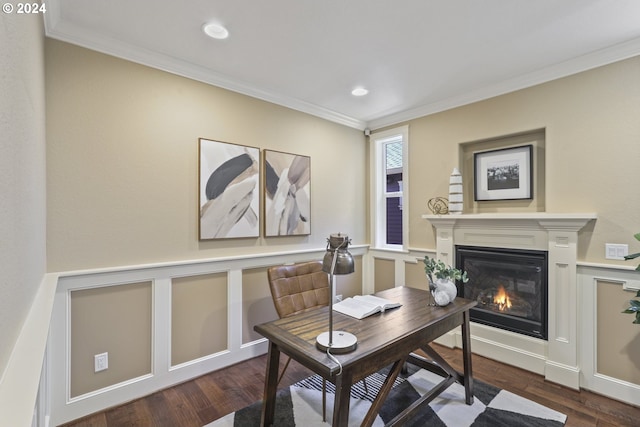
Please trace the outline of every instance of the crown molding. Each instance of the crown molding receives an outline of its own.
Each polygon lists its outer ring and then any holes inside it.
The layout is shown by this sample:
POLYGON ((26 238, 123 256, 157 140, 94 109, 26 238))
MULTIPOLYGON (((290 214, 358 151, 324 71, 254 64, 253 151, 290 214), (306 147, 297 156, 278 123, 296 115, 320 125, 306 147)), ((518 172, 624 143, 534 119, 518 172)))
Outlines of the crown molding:
POLYGON ((313 104, 272 92, 261 90, 245 82, 238 81, 232 77, 213 72, 207 68, 154 51, 142 49, 112 38, 95 36, 90 30, 60 23, 59 1, 51 0, 44 18, 46 36, 147 66, 225 89, 308 114, 349 127, 361 130, 368 129, 375 130, 509 93, 640 55, 640 37, 623 43, 578 57, 520 76, 456 96, 420 106, 415 108, 387 114, 383 113, 377 117, 368 119, 357 119, 313 104))
POLYGON ((378 129, 473 103, 537 85, 623 60, 640 55, 640 37, 608 48, 603 49, 550 66, 531 73, 508 80, 454 97, 382 117, 370 120, 367 126, 372 130, 378 129))
POLYGON ((366 129, 366 122, 303 101, 278 94, 258 89, 246 83, 212 71, 204 67, 154 51, 134 46, 112 38, 104 37, 96 37, 92 32, 85 29, 67 24, 63 26, 59 24, 59 9, 50 7, 50 12, 45 17, 45 35, 50 38, 66 42, 109 55, 170 73, 242 94, 311 115, 352 128, 362 130, 366 129))

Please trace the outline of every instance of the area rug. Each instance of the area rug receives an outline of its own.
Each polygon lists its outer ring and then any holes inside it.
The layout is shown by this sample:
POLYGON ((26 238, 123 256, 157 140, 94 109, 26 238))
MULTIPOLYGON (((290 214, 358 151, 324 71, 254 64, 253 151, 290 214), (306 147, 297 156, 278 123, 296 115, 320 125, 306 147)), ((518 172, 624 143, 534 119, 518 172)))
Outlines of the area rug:
MULTIPOLYGON (((512 427, 516 426, 549 427, 565 426, 566 415, 517 395, 474 379, 474 405, 465 405, 464 387, 455 383, 427 405, 424 405, 406 425, 411 426, 484 427, 512 427)), ((327 422, 322 422, 322 378, 315 375, 277 392, 274 426, 281 427, 309 427, 330 425, 335 390, 331 383, 327 383, 327 422)), ((437 374, 411 366, 405 375, 399 376, 373 425, 382 427, 395 416, 442 380, 437 374)), ((352 387, 349 420, 349 426, 359 426, 383 382, 387 372, 381 372, 367 378, 367 394, 361 381, 352 387)), ((262 405, 260 401, 206 425, 205 427, 259 426, 262 405)))

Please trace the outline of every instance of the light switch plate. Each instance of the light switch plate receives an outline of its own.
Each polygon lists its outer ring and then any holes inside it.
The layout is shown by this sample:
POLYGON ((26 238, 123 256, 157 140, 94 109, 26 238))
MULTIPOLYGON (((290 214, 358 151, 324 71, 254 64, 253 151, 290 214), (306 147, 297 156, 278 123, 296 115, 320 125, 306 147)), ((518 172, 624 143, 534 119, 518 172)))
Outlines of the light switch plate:
POLYGON ((624 258, 628 253, 628 244, 610 244, 605 244, 606 250, 605 258, 615 260, 624 260, 624 258))

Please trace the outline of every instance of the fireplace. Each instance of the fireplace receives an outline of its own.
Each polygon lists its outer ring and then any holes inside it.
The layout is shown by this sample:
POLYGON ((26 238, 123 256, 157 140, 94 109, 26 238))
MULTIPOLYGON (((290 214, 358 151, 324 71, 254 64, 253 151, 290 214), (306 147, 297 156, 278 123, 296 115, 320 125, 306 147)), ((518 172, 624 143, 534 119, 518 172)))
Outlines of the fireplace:
POLYGON ((547 310, 548 306, 547 251, 511 249, 469 246, 456 246, 456 267, 468 272, 469 280, 466 284, 458 283, 458 296, 477 301, 478 305, 471 310, 470 319, 475 322, 546 340, 547 336, 547 310))
MULTIPOLYGON (((578 246, 578 232, 598 217, 595 213, 579 213, 516 212, 510 213, 488 213, 445 215, 422 215, 435 228, 436 246, 435 256, 446 264, 455 265, 457 248, 467 247, 480 248, 510 248, 508 252, 529 251, 546 252, 547 262, 540 267, 547 271, 546 298, 540 299, 546 306, 546 316, 541 314, 541 320, 545 318, 546 326, 528 328, 533 336, 541 336, 546 327, 546 339, 532 337, 523 333, 513 333, 502 328, 487 326, 476 320, 472 323, 472 346, 475 353, 541 374, 548 380, 578 390, 581 384, 581 373, 579 362, 578 328, 579 324, 577 304, 579 300, 577 272, 578 246)), ((460 338, 459 331, 442 335, 438 342, 452 347, 459 346, 460 338)))

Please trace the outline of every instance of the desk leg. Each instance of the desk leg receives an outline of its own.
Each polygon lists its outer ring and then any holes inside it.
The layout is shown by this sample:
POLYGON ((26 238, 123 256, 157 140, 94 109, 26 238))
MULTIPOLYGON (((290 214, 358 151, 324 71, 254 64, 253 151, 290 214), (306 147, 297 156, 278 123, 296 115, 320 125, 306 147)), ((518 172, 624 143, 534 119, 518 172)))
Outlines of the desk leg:
POLYGON ((265 427, 273 425, 276 399, 276 395, 278 379, 279 363, 280 349, 273 343, 269 341, 269 346, 265 380, 265 385, 263 399, 263 404, 260 425, 265 427))
POLYGON ((332 426, 346 426, 348 425, 350 402, 350 393, 353 381, 351 373, 343 371, 341 375, 337 376, 335 385, 336 393, 334 403, 333 417, 332 426))
POLYGON ((471 405, 474 399, 473 392, 472 360, 470 340, 470 327, 469 323, 470 315, 469 309, 463 313, 462 336, 464 376, 465 400, 466 404, 471 405))

